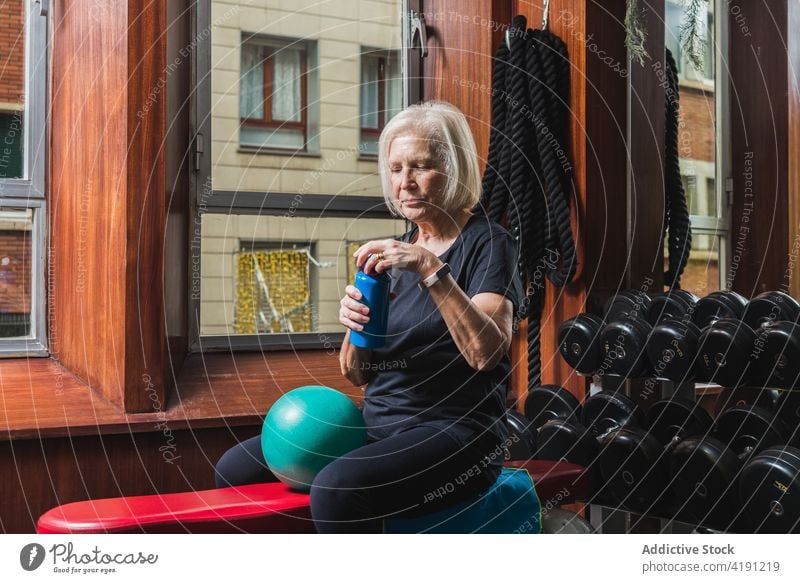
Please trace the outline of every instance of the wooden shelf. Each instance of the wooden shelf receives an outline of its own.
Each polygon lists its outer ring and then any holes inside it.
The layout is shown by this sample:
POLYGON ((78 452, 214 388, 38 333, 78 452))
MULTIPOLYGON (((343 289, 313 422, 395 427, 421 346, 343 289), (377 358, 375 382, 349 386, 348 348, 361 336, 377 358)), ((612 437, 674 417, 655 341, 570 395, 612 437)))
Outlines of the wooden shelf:
MULTIPOLYGON (((158 424, 167 420, 172 430, 184 428, 202 428, 259 424, 272 403, 287 391, 303 385, 318 384, 337 388, 360 404, 362 391, 352 386, 341 376, 337 356, 332 356, 323 351, 261 353, 250 352, 192 355, 186 360, 177 377, 175 396, 166 404, 158 402, 157 397, 151 397, 153 413, 126 414, 87 384, 74 376, 55 360, 45 358, 29 359, 12 359, 0 361, 0 440, 158 431, 158 424)), ((157 395, 143 378, 141 390, 149 395, 157 395)))

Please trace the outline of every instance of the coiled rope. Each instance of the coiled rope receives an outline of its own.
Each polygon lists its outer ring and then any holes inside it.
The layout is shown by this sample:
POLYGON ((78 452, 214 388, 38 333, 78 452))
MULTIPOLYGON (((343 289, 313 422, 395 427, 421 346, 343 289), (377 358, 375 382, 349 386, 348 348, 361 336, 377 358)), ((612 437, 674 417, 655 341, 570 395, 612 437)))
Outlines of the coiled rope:
POLYGON ((666 202, 665 207, 664 228, 668 243, 668 268, 664 275, 664 284, 671 289, 680 289, 680 280, 688 261, 691 250, 692 235, 691 222, 680 172, 678 141, 679 121, 679 96, 677 66, 670 49, 666 49, 666 90, 665 159, 664 182, 666 202))
POLYGON ((493 85, 492 120, 487 167, 483 178, 481 203, 493 220, 500 222, 506 215, 508 229, 519 245, 520 261, 517 267, 523 280, 527 282, 525 308, 517 317, 528 319, 528 388, 536 386, 541 382, 540 332, 544 295, 544 274, 554 285, 563 286, 570 282, 575 273, 577 265, 567 194, 572 192, 566 137, 570 67, 564 43, 548 31, 526 29, 525 17, 516 16, 509 32, 510 47, 502 42, 496 53, 492 78, 493 85))

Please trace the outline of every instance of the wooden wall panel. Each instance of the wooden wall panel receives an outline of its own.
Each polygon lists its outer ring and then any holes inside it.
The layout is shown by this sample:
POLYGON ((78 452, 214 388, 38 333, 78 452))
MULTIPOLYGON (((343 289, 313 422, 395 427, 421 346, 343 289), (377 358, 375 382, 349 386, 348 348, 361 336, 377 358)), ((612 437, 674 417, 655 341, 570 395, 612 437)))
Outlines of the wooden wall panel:
POLYGON ((89 10, 99 5, 89 0, 60 0, 53 5, 50 225, 51 223, 50 283, 50 339, 53 355, 91 385, 104 388, 103 393, 111 400, 122 403, 122 384, 118 378, 124 371, 124 326, 125 220, 125 206, 118 203, 124 199, 127 114, 126 91, 127 66, 118 66, 126 60, 127 48, 123 36, 127 15, 124 3, 107 2, 101 15, 104 26, 96 26, 97 13, 89 10))
POLYGON ((175 430, 166 422, 158 431, 149 433, 8 441, 0 443, 0 533, 33 533, 39 516, 55 506, 77 501, 114 497, 199 490, 214 488, 214 466, 223 453, 238 442, 259 434, 260 425, 197 430, 175 430))
POLYGON ((748 297, 767 290, 788 288, 787 273, 788 207, 788 184, 790 167, 797 167, 797 159, 788 159, 789 144, 787 132, 789 121, 787 34, 786 24, 790 0, 754 1, 733 0, 729 3, 731 102, 731 166, 733 170, 734 202, 732 210, 731 240, 737 260, 731 263, 732 288, 748 297), (748 184, 746 173, 750 161, 752 172, 752 183, 748 184), (749 34, 744 34, 737 22, 746 22, 749 34))
POLYGON ((645 47, 650 56, 642 65, 635 61, 630 62, 627 67, 630 83, 628 100, 629 104, 629 118, 627 122, 630 184, 628 191, 629 210, 627 231, 628 239, 627 248, 631 250, 629 268, 626 274, 625 286, 652 294, 663 291, 664 275, 663 230, 665 200, 664 196, 665 104, 666 83, 664 3, 645 3, 642 7, 642 21, 648 32, 645 47))
POLYGON ((787 268, 791 266, 789 286, 789 293, 796 298, 800 298, 800 229, 800 162, 800 103, 800 36, 796 33, 800 28, 800 2, 789 2, 786 29, 794 32, 787 35, 788 67, 787 75, 789 107, 787 169, 789 174, 788 181, 788 215, 789 219, 788 232, 788 263, 787 268))
POLYGON ((165 83, 165 0, 59 0, 53 4, 50 228, 50 338, 54 357, 112 402, 128 411, 148 411, 150 404, 143 379, 149 378, 163 403, 164 337, 162 259, 165 217, 164 158, 165 107, 162 90, 165 83))
POLYGON ((488 147, 491 118, 491 93, 492 59, 504 31, 499 27, 511 19, 511 3, 485 0, 424 0, 423 5, 428 35, 428 55, 423 62, 423 94, 425 99, 439 99, 450 102, 460 108, 466 115, 475 139, 481 167, 485 166, 488 147))

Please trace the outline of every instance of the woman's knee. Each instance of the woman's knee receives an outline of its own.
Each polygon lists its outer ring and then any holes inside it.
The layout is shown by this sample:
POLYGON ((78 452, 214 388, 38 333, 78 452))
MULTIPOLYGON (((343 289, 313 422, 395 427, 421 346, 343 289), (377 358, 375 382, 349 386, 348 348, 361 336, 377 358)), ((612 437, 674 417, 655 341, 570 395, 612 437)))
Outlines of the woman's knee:
POLYGON ((260 436, 256 436, 237 444, 225 452, 218 461, 215 467, 215 483, 217 488, 245 485, 249 484, 276 481, 274 474, 270 471, 263 458, 260 446, 260 436))
POLYGON ((351 501, 360 497, 360 481, 352 466, 340 458, 327 465, 317 474, 312 483, 310 493, 312 512, 316 508, 327 513, 332 511, 336 508, 341 509, 351 506, 351 501))

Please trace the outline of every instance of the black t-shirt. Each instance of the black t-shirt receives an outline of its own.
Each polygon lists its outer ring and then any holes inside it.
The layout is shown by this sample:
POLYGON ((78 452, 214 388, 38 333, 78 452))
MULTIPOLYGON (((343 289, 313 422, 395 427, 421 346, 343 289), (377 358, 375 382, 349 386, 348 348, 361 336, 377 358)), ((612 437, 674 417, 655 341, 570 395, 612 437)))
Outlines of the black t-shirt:
MULTIPOLYGON (((507 385, 511 369, 510 357, 507 353, 493 370, 482 372, 473 369, 462 356, 429 292, 418 288, 419 274, 394 268, 391 272, 391 289, 396 295, 389 306, 386 346, 374 350, 369 367, 377 372, 365 389, 364 416, 371 438, 376 439, 388 437, 408 428, 423 425, 436 427, 462 441, 471 439, 474 434, 490 432, 501 443, 506 437, 505 418, 507 385)), ((515 314, 524 297, 523 287, 516 269, 519 259, 517 245, 509 233, 477 207, 451 247, 438 258, 450 265, 453 278, 469 298, 486 291, 505 295, 511 300, 515 314)), ((409 242, 418 228, 414 226, 397 240, 409 242)))

